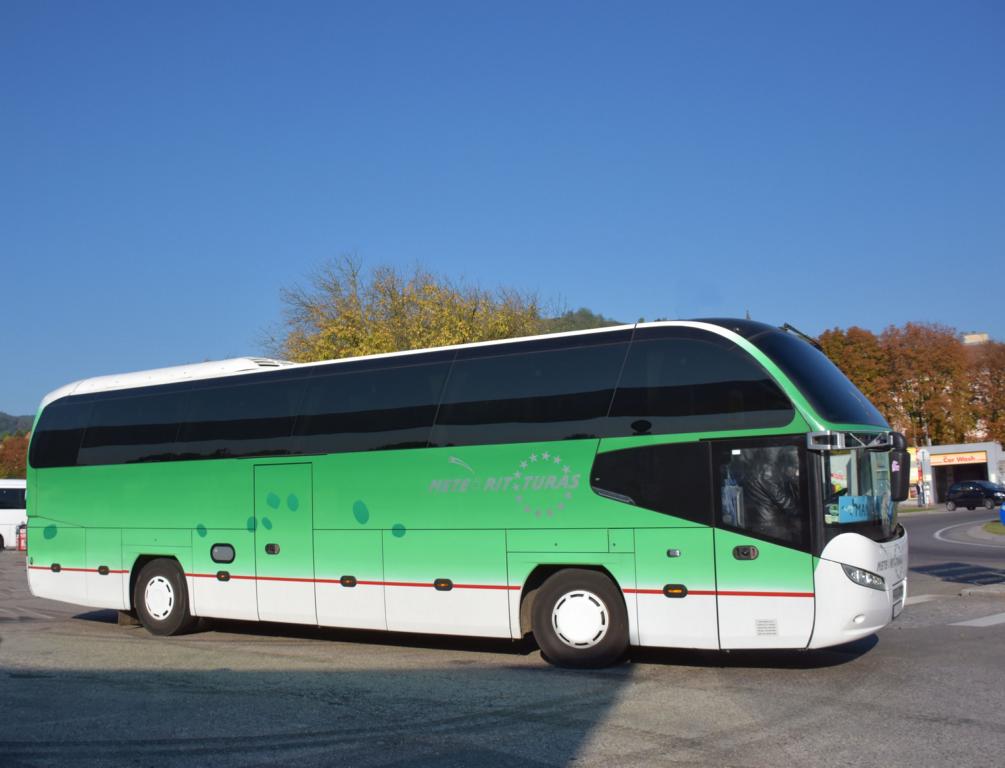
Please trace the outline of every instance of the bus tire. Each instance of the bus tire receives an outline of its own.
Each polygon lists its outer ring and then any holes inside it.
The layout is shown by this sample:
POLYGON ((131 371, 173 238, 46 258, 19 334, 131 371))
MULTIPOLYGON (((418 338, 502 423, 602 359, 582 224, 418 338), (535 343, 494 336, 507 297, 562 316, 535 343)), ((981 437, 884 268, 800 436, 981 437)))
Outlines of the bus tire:
POLYGON ((191 630, 198 620, 189 613, 187 587, 183 573, 174 560, 163 558, 148 562, 140 572, 135 585, 133 597, 134 608, 141 624, 152 634, 163 636, 183 634, 191 630))
POLYGON ((593 668, 611 665, 623 657, 628 647, 628 620, 624 599, 614 582, 605 574, 590 570, 570 568, 554 573, 540 587, 533 604, 533 634, 546 660, 558 666, 569 667, 593 668))

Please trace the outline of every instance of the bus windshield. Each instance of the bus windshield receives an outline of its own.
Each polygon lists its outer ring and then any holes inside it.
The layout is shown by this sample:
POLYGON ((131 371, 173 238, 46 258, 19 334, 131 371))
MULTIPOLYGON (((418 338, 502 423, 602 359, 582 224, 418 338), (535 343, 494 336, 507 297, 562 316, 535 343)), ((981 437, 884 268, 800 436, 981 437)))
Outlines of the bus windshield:
POLYGON ((802 340, 788 333, 776 331, 754 335, 750 340, 773 360, 801 391, 822 418, 832 423, 869 425, 888 428, 887 422, 879 412, 848 378, 821 352, 802 340))
POLYGON ((890 453, 858 449, 828 452, 821 456, 823 483, 823 516, 827 540, 846 532, 856 532, 878 541, 890 538, 896 530, 896 506, 892 500, 890 477, 890 453))

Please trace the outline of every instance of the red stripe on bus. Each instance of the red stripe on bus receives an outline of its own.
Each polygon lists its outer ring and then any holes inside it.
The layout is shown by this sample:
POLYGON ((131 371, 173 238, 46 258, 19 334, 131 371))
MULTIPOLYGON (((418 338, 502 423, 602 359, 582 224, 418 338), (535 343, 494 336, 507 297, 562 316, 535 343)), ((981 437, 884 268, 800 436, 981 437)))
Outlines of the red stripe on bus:
POLYGON ((814 592, 759 592, 737 591, 719 591, 716 594, 720 596, 760 597, 786 597, 809 598, 815 597, 814 592))
MULTIPOLYGON (((71 572, 94 573, 99 573, 98 569, 60 567, 59 572, 71 572)), ((31 565, 28 569, 50 571, 52 566, 37 566, 31 565)), ((106 572, 109 574, 121 574, 128 573, 128 570, 115 570, 111 569, 106 572)))
MULTIPOLYGON (((469 589, 508 590, 520 590, 521 586, 498 585, 460 584, 454 583, 452 588, 469 589)), ((424 587, 431 588, 435 586, 429 582, 368 582, 358 581, 357 584, 366 584, 401 587, 424 587)))
MULTIPOLYGON (((770 597, 805 598, 815 597, 815 593, 809 592, 730 591, 700 590, 689 590, 687 595, 704 596, 770 597)), ((230 580, 272 581, 298 583, 340 583, 341 579, 315 579, 300 577, 281 577, 238 575, 231 575, 230 580)), ((431 582, 412 582, 368 581, 358 580, 356 585, 395 587, 419 587, 434 588, 431 582)), ((522 586, 473 584, 453 584, 454 589, 508 590, 521 590, 522 586)), ((621 590, 626 594, 644 594, 663 595, 663 589, 643 589, 628 588, 621 590)), ((59 572, 100 573, 97 569, 62 567, 59 572)), ((217 573, 186 573, 185 577, 202 578, 217 578, 217 573)), ((31 565, 28 569, 49 571, 52 567, 31 565)), ((126 574, 129 570, 109 570, 107 574, 126 574)))
MULTIPOLYGON (((688 590, 688 595, 721 596, 756 597, 813 597, 816 595, 811 592, 771 592, 737 591, 693 590, 688 590)), ((662 595, 664 594, 662 589, 624 589, 623 592, 627 594, 647 594, 662 595)))
MULTIPOLYGON (((248 580, 275 581, 301 583, 312 583, 335 584, 341 583, 341 579, 316 579, 297 577, 280 577, 231 575, 229 580, 248 580)), ((435 586, 430 582, 390 582, 357 580, 356 585, 411 587, 423 587, 432 588, 435 586)), ((453 588, 470 589, 507 590, 520 590, 521 586, 497 585, 460 584, 454 584, 453 588)), ((217 578, 217 574, 187 573, 186 577, 203 578, 217 578)))

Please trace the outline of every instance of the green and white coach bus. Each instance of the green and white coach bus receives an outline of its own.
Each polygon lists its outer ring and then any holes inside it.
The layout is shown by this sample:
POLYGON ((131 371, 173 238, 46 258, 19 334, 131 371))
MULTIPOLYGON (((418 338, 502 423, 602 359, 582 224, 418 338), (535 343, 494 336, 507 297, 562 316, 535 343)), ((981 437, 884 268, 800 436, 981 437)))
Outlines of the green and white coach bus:
POLYGON ((132 611, 153 634, 183 633, 202 617, 518 639, 532 633, 548 660, 565 665, 598 666, 618 660, 630 645, 704 649, 821 648, 858 639, 887 625, 905 605, 907 541, 894 509, 905 496, 909 461, 901 436, 819 350, 791 332, 741 319, 652 323, 309 364, 294 364, 250 358, 85 380, 62 388, 43 399, 31 441, 28 480, 28 580, 34 595, 95 607, 132 611))

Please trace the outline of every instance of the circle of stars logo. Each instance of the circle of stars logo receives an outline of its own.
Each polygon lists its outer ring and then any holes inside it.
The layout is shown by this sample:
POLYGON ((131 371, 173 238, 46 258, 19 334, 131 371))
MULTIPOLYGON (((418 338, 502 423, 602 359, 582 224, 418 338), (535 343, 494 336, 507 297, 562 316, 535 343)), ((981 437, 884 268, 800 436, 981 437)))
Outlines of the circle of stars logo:
POLYGON ((513 472, 513 486, 516 501, 525 514, 538 518, 550 518, 566 509, 572 498, 572 489, 569 485, 570 467, 564 463, 561 456, 547 451, 533 453, 519 463, 519 468, 513 472))

